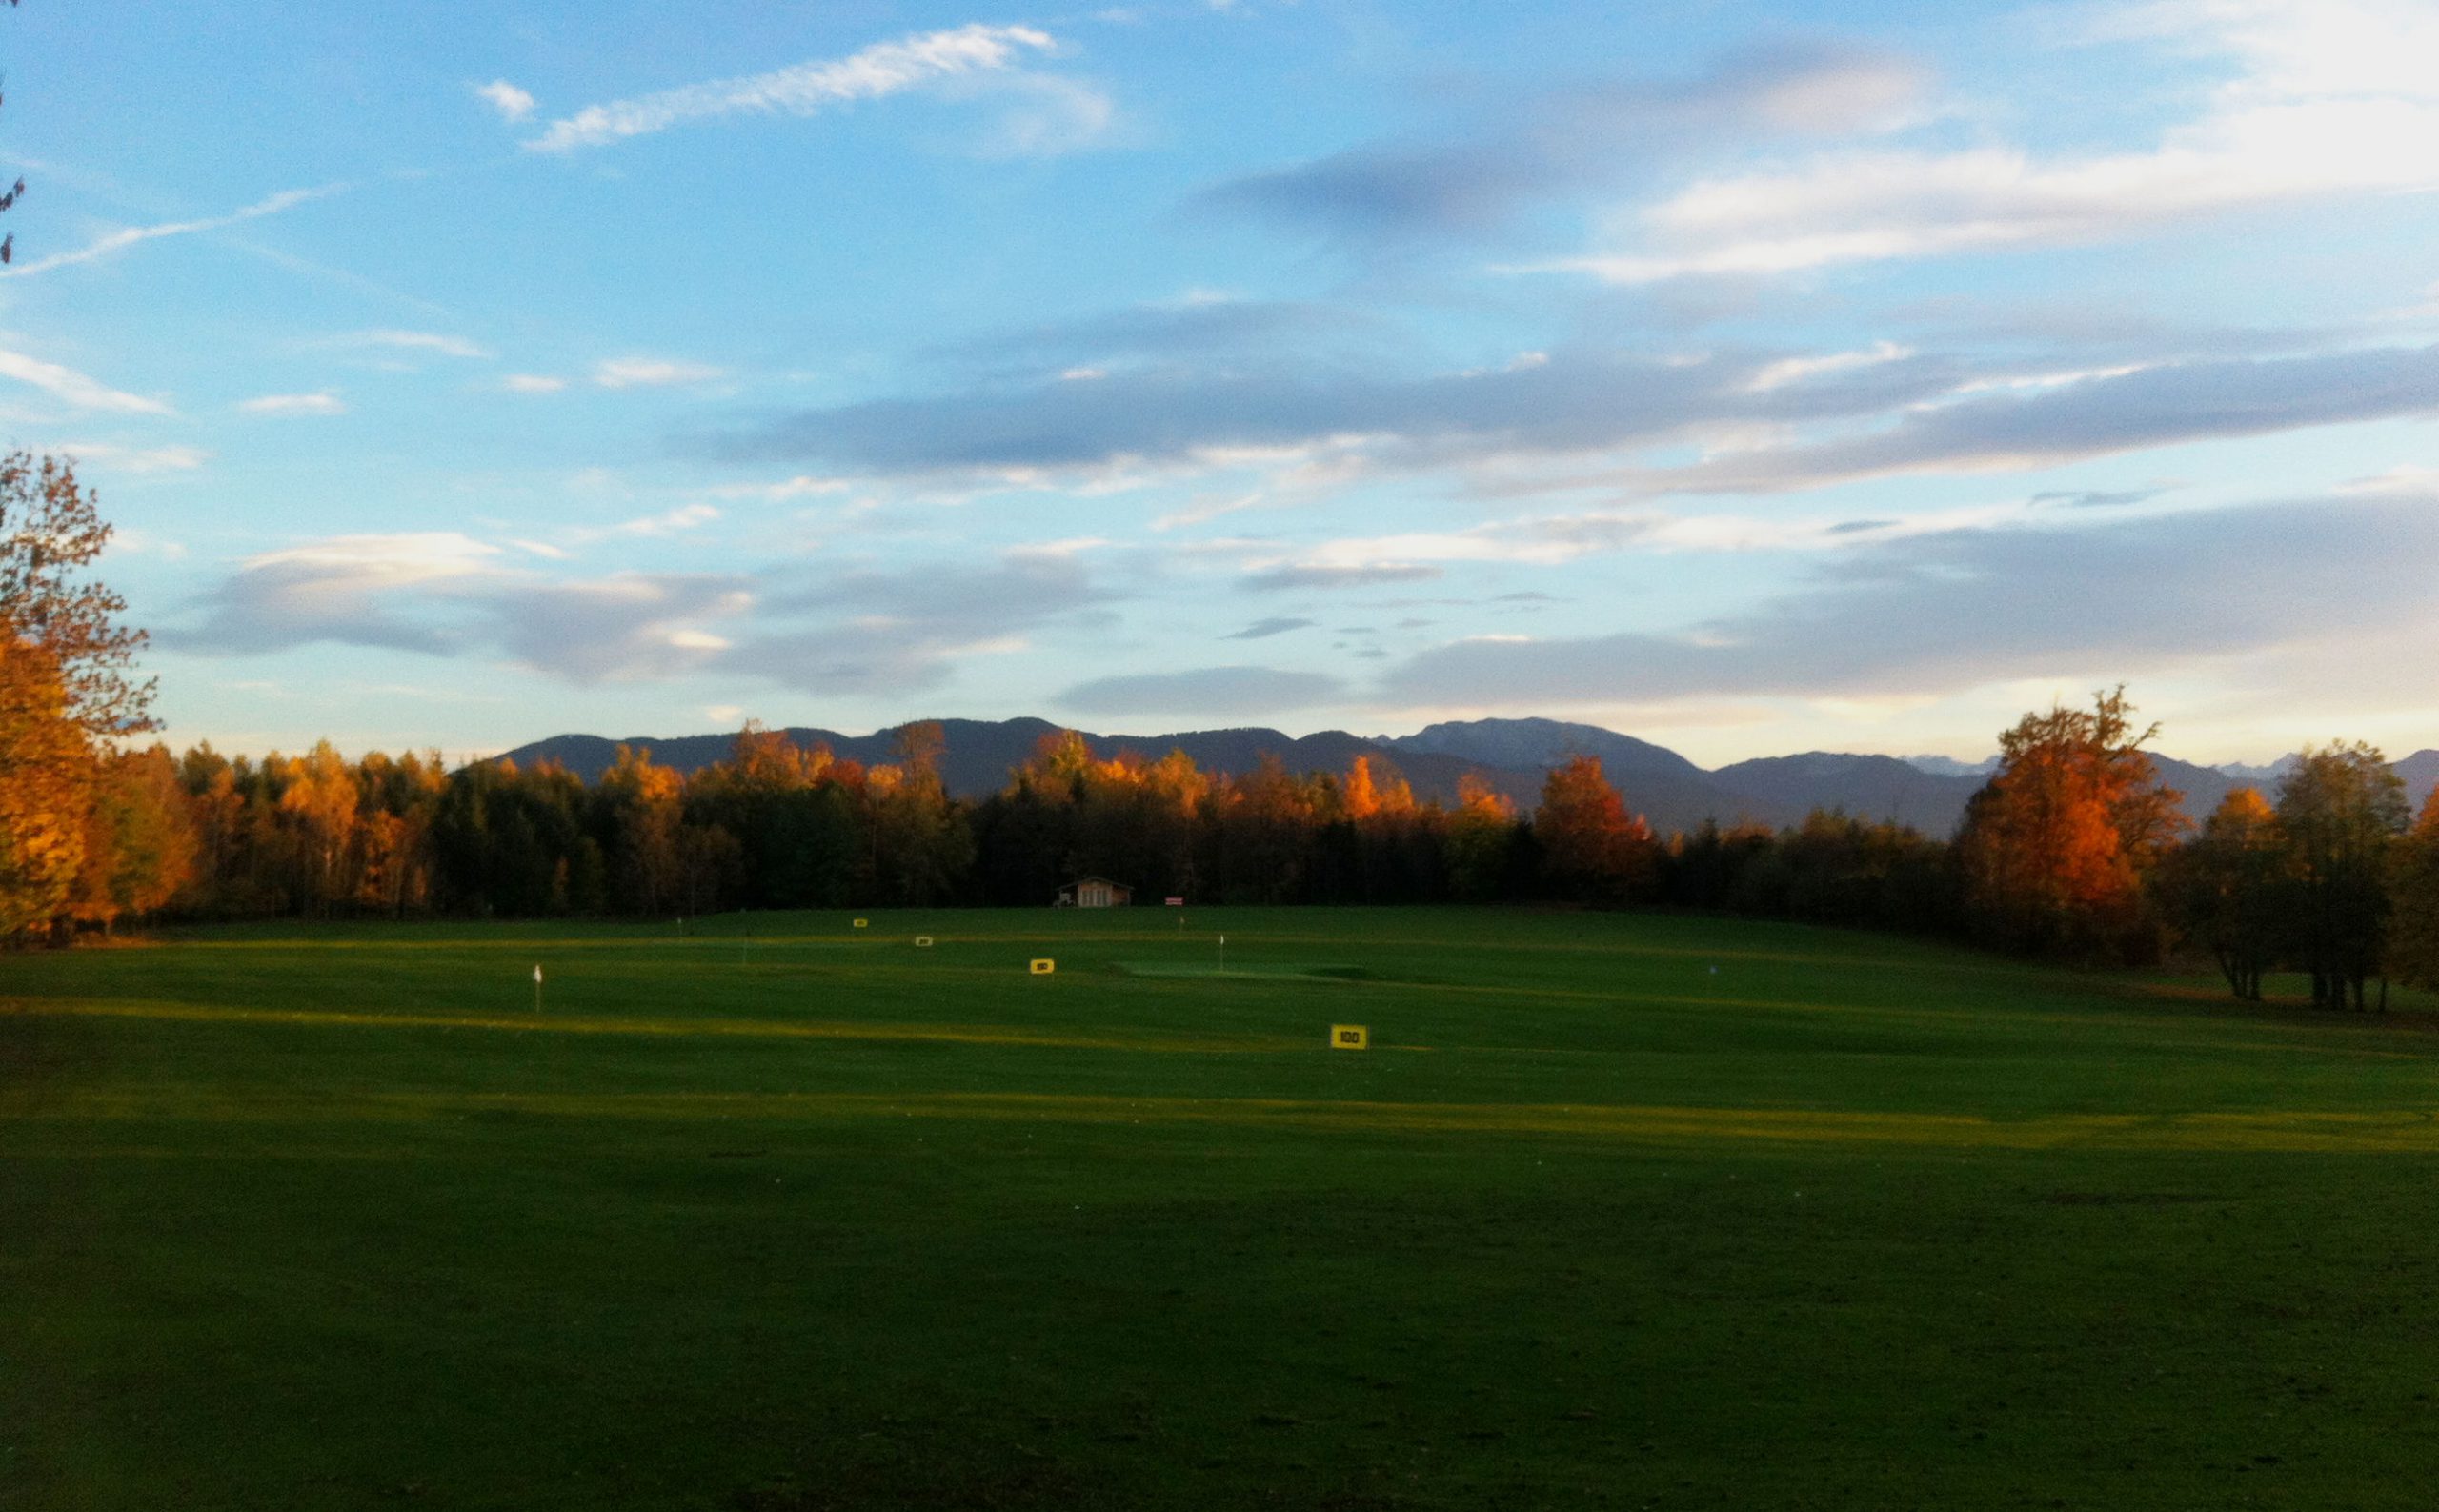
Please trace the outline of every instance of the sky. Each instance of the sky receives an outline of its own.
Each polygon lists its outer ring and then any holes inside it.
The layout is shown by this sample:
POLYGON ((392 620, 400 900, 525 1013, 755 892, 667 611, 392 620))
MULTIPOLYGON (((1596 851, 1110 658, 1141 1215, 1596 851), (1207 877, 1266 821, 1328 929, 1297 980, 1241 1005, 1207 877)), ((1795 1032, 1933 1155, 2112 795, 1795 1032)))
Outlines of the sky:
POLYGON ((1132 734, 1246 724, 1400 734, 1441 719, 1533 715, 1609 725, 1714 764, 1811 749, 1982 756, 2021 713, 2121 682, 2184 758, 2257 761, 2314 739, 2439 746, 2439 0, 2145 0, 2123 4, 1474 4, 1183 0, 1070 10, 839 0, 200 7, 34 0, 0 14, 0 159, 28 181, 0 283, 0 442, 71 455, 119 533, 103 571, 148 630, 166 738, 253 753, 310 745, 482 755, 559 732, 678 736, 760 720, 862 732, 917 717, 1028 716, 1132 734))

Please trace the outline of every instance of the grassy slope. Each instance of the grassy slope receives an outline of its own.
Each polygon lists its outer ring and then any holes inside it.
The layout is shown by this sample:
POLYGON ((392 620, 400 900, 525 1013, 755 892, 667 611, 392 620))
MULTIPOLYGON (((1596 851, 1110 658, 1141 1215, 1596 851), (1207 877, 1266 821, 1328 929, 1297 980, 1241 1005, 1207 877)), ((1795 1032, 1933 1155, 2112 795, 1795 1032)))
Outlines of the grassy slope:
POLYGON ((2428 1506, 2439 1345, 2439 1045, 2420 1002, 2384 1026, 2263 1012, 1866 936, 1687 919, 1424 911, 1196 912, 1191 937, 1148 910, 1110 915, 772 916, 675 941, 662 929, 514 926, 207 931, 158 948, 0 958, 0 1507, 354 1507, 393 1498, 456 1507, 1235 1506, 2428 1506), (1381 1048, 1359 1056, 1320 1048, 1329 1022, 1368 1022, 1381 1048), (551 976, 537 1019, 528 973, 551 976))

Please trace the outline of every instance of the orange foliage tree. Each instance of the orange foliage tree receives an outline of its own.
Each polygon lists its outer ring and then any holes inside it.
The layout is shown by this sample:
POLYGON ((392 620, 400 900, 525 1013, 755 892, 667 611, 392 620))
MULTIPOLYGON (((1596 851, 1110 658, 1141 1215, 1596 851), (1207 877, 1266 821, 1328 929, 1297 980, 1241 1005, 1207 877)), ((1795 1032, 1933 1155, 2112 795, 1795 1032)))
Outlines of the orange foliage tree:
POLYGON ((2140 748, 2156 733, 2156 725, 2136 733, 2123 688, 2096 695, 2090 711, 2053 706, 2047 713, 2030 713, 2000 737, 2002 764, 1988 784, 1973 797, 1957 842, 1967 905, 1984 937, 2006 948, 2075 958, 2149 959, 2161 949, 2160 932, 2146 904, 2145 878, 2185 822, 2176 806, 2181 795, 2159 784, 2153 763, 2140 748))
POLYGON ((83 735, 67 716, 67 694, 52 660, 42 649, 0 624, 0 941, 20 937, 50 922, 58 913, 84 862, 87 839, 85 818, 90 806, 91 760, 83 735))
POLYGON ((1482 902, 1506 895, 1510 874, 1515 868, 1521 835, 1512 801, 1474 773, 1466 773, 1460 778, 1459 806, 1446 819, 1445 862, 1450 892, 1460 900, 1482 902))
POLYGON ((1616 907, 1648 889, 1660 857, 1649 827, 1641 816, 1628 811, 1596 757, 1580 754, 1547 774, 1531 832, 1539 845, 1543 877, 1559 897, 1616 907))
POLYGON ((131 670, 144 635, 119 623, 125 601, 82 572, 105 549, 111 533, 68 462, 17 452, 0 457, 0 940, 19 938, 43 926, 63 934, 79 872, 116 875, 120 859, 89 854, 118 833, 111 824, 95 825, 94 797, 104 770, 127 736, 153 728, 149 716, 151 684, 135 680, 131 670))

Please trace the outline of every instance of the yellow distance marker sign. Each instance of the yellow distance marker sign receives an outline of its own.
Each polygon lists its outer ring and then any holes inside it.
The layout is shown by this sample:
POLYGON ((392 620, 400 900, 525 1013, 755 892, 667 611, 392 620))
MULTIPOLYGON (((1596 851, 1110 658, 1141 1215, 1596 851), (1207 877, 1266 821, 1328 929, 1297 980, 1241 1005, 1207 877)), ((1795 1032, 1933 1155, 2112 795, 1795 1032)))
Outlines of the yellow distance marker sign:
POLYGON ((1348 1025, 1341 1024, 1330 1026, 1330 1044, 1333 1049, 1353 1050, 1368 1050, 1368 1027, 1361 1025, 1348 1025))
POLYGON ((853 920, 853 928, 860 930, 868 928, 870 920, 859 917, 853 920))
POLYGON ((1030 972, 1034 975, 1049 975, 1055 972, 1055 960, 1051 958, 1033 958, 1030 963, 1030 972))
POLYGON ((933 937, 926 936, 918 936, 914 938, 913 944, 918 948, 931 948, 934 944, 933 937))

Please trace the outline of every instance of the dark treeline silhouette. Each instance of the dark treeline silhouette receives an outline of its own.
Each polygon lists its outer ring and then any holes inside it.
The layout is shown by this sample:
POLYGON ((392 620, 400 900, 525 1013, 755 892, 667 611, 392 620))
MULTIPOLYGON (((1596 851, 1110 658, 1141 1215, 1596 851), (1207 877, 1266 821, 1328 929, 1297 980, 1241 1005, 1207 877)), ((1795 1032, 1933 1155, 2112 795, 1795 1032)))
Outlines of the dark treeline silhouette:
POLYGON ((2094 965, 2150 963, 2182 945, 2215 960, 2236 996, 2258 999, 2269 971, 2302 971, 2323 1006, 2385 1005, 2387 978, 2439 986, 2439 796, 2410 827, 2399 780, 2366 745, 2308 749, 2272 798, 2240 788, 2194 833, 2152 767, 2121 689, 2084 708, 2031 713, 2001 737, 2002 762, 1951 839, 1824 811, 1784 831, 1746 825, 1657 837, 1589 756, 1552 769, 1529 815, 1482 782, 1466 781, 1454 804, 1419 800, 1392 768, 1362 756, 1342 772, 1294 773, 1268 756, 1241 774, 1204 772, 1183 754, 1097 757, 1076 733, 1049 736, 995 795, 960 801, 943 789, 939 726, 906 726, 891 761, 866 765, 749 725, 727 760, 685 776, 631 748, 592 784, 556 766, 484 761, 449 771, 436 756, 342 757, 325 743, 299 756, 228 759, 202 745, 176 758, 160 747, 108 757, 95 783, 76 878, 29 937, 58 937, 122 917, 696 917, 724 911, 894 906, 1044 906, 1087 876, 1117 881, 1147 904, 1171 897, 1220 904, 1495 902, 1686 909, 1948 936, 2026 956, 2094 965))

